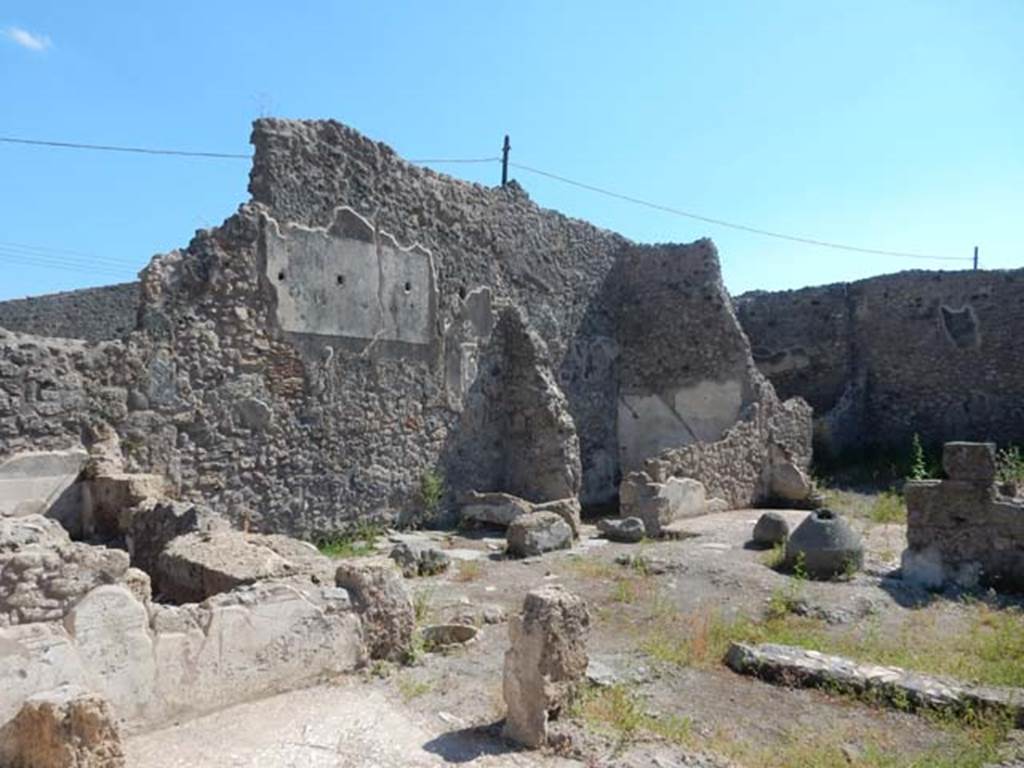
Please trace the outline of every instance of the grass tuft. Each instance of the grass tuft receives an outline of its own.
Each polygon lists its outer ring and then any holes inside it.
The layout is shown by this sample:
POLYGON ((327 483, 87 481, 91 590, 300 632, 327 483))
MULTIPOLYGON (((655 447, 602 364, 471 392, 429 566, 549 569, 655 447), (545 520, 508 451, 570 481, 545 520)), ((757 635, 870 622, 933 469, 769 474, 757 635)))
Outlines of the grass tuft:
POLYGON ((468 582, 473 581, 481 577, 484 571, 483 566, 479 561, 471 560, 464 560, 459 561, 457 571, 453 577, 453 581, 460 582, 468 582))
POLYGON ((342 533, 322 536, 316 540, 316 545, 321 554, 334 558, 343 558, 363 556, 373 554, 376 550, 375 546, 378 538, 384 534, 384 528, 381 524, 363 522, 353 528, 342 533))
POLYGON ((873 522, 879 524, 906 524, 907 512, 902 496, 893 490, 883 492, 877 496, 869 512, 869 519, 873 522))

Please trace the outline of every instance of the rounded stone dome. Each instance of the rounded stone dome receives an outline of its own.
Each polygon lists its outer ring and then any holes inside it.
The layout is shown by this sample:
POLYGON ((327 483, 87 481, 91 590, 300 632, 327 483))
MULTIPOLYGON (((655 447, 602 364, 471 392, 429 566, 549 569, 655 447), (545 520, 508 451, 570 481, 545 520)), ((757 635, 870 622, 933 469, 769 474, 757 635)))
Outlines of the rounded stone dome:
POLYGON ((756 523, 752 533, 752 541, 756 546, 768 548, 785 543, 789 535, 789 524, 780 512, 770 511, 762 514, 756 523))
POLYGON ((818 509, 806 517, 794 530, 786 543, 784 565, 791 570, 801 564, 808 577, 816 579, 829 579, 841 574, 859 570, 863 564, 863 544, 859 536, 838 513, 828 509, 818 509))

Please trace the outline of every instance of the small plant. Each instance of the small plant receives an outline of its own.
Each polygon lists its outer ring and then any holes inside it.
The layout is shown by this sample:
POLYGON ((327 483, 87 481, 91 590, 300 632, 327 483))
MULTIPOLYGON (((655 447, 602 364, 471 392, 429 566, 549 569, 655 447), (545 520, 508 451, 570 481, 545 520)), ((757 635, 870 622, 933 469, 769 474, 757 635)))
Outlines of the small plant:
POLYGON ((473 560, 464 560, 459 562, 457 573, 453 576, 453 580, 457 582, 467 582, 472 581, 480 577, 483 573, 483 568, 480 562, 473 560))
POLYGON ((855 577, 859 567, 857 560, 852 557, 848 557, 843 562, 842 572, 837 576, 837 580, 846 581, 850 581, 855 577))
POLYGON ((445 478, 439 471, 427 470, 420 477, 420 496, 426 518, 432 518, 437 514, 446 492, 445 478))
POLYGON ((806 552, 798 552, 794 565, 792 577, 798 584, 798 588, 809 579, 806 563, 806 552))
POLYGON ((770 621, 783 618, 791 614, 796 613, 798 608, 802 604, 800 582, 793 582, 785 588, 776 588, 769 599, 765 618, 770 621))
POLYGON ((914 480, 922 480, 927 479, 930 475, 927 461, 922 443, 919 435, 914 433, 911 446, 911 465, 909 475, 909 479, 914 480))
POLYGON ((604 730, 610 731, 618 738, 617 752, 633 740, 644 724, 645 716, 637 698, 628 687, 622 684, 618 684, 583 696, 574 707, 575 711, 583 720, 604 730))
POLYGON ((421 663, 429 649, 423 632, 416 628, 412 633, 409 645, 402 653, 400 659, 400 663, 404 666, 415 666, 421 663))
POLYGON ((431 607, 431 601, 434 589, 430 589, 423 589, 416 592, 413 599, 414 613, 417 625, 421 625, 427 621, 430 615, 431 607))
POLYGON ((996 470, 996 478, 999 483, 1011 487, 1014 494, 1024 487, 1024 458, 1018 446, 1011 445, 997 453, 996 470))
POLYGON ((902 498, 898 493, 891 490, 882 493, 877 497, 870 510, 869 517, 872 522, 880 524, 906 523, 907 513, 906 507, 902 498))
POLYGON ((362 522, 350 530, 340 534, 322 536, 316 540, 317 549, 324 555, 334 558, 342 558, 362 556, 372 554, 375 550, 376 541, 384 532, 383 527, 377 523, 362 522))
POLYGON ((621 578, 616 581, 613 589, 612 600, 618 603, 635 603, 642 596, 644 589, 644 585, 641 579, 635 578, 621 578))
POLYGON ((397 686, 400 694, 404 702, 407 703, 414 699, 427 693, 434 687, 431 682, 423 680, 416 680, 408 675, 401 675, 397 681, 397 686))
POLYGON ((785 542, 778 542, 767 552, 762 555, 762 563, 766 566, 773 569, 777 569, 781 567, 785 559, 785 542))

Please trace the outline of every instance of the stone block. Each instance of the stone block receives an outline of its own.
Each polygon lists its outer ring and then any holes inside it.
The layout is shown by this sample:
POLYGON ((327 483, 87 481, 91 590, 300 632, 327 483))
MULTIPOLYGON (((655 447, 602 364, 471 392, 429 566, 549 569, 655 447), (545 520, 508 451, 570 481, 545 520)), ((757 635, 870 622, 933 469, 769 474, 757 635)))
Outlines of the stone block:
POLYGON ((197 602, 240 586, 270 579, 304 578, 329 585, 334 570, 332 562, 307 543, 284 536, 246 533, 240 531, 220 530, 186 534, 172 539, 159 554, 155 575, 159 593, 165 600, 178 603, 197 602))
POLYGON ((442 572, 449 567, 451 559, 445 552, 437 547, 407 542, 401 542, 392 549, 389 557, 396 562, 406 578, 434 575, 442 572))
POLYGON ((15 717, 24 701, 32 695, 70 683, 82 686, 87 685, 84 667, 68 634, 60 622, 51 621, 0 627, 0 725, 6 724, 15 717))
POLYGON ((16 717, 0 734, 0 757, 9 768, 118 768, 125 764, 118 726, 111 707, 103 697, 74 686, 66 686, 33 695, 25 701, 16 717))
POLYGON ((772 464, 769 494, 772 500, 785 503, 800 504, 805 503, 812 492, 812 485, 806 474, 792 462, 785 461, 772 464))
POLYGON ((868 695, 872 700, 887 701, 902 710, 908 707, 965 712, 997 712, 1019 727, 1024 723, 1024 689, 980 686, 915 673, 901 668, 858 663, 846 658, 790 646, 772 644, 752 645, 732 643, 727 653, 726 664, 735 671, 790 686, 819 687, 829 690, 849 690, 868 695))
POLYGON ((509 526, 507 532, 507 550, 510 555, 518 557, 536 556, 547 552, 571 547, 573 538, 572 530, 560 515, 553 512, 533 512, 516 518, 509 526))
POLYGON ((362 621, 365 641, 370 656, 375 659, 402 660, 408 655, 415 626, 415 613, 410 595, 395 564, 387 558, 354 558, 339 565, 336 572, 336 584, 348 591, 355 609, 362 621))
POLYGON ((637 543, 645 537, 646 531, 643 521, 635 516, 621 519, 602 519, 598 521, 598 528, 608 540, 625 543, 637 543))
POLYGON ((503 695, 507 710, 504 733, 507 738, 531 748, 542 747, 547 741, 548 719, 557 717, 571 700, 586 673, 588 661, 585 645, 590 619, 585 601, 559 586, 547 586, 529 592, 525 598, 522 613, 511 617, 509 625, 510 647, 505 656, 503 678, 503 695))
POLYGON ((326 675, 350 671, 366 660, 360 618, 352 611, 348 591, 332 586, 310 586, 302 590, 284 583, 260 583, 185 606, 151 605, 149 611, 124 588, 109 586, 93 590, 75 606, 65 622, 42 622, 0 628, 0 725, 9 722, 29 696, 69 683, 100 693, 130 726, 163 724, 170 718, 200 713, 309 683, 326 675))
POLYGON ((91 591, 71 609, 64 620, 64 625, 82 663, 85 679, 89 688, 103 693, 122 717, 142 717, 152 702, 156 673, 148 611, 124 586, 111 585, 99 587, 91 591))
POLYGON ((160 710, 150 714, 151 719, 205 711, 308 684, 329 675, 349 671, 366 661, 359 619, 351 609, 348 593, 335 587, 298 588, 286 583, 260 583, 215 596, 199 605, 163 606, 154 612, 156 677, 154 701, 160 710))
POLYGON ((162 476, 153 474, 114 473, 99 475, 84 482, 83 517, 83 531, 86 536, 97 534, 105 536, 120 536, 125 532, 122 527, 125 510, 135 507, 147 500, 161 498, 165 491, 166 482, 162 476))
POLYGON ((952 480, 970 481, 988 484, 994 481, 996 472, 996 447, 994 443, 948 442, 944 444, 943 455, 943 468, 948 478, 952 480))
POLYGON ((620 509, 623 517, 636 517, 642 520, 648 537, 655 538, 660 536, 663 528, 676 520, 705 514, 707 510, 706 490, 701 482, 690 478, 669 477, 662 483, 652 481, 645 472, 632 472, 620 484, 620 509))
POLYGON ((572 530, 574 538, 579 539, 581 526, 581 505, 578 497, 570 497, 533 505, 533 512, 553 512, 559 515, 569 525, 572 530))
POLYGON ((506 527, 519 516, 527 514, 533 511, 533 506, 530 502, 510 494, 494 492, 484 493, 470 491, 464 497, 461 509, 461 518, 464 523, 472 523, 492 525, 506 527))
MULTIPOLYGON (((133 565, 153 575, 157 572, 158 557, 168 543, 176 537, 195 532, 226 530, 228 523, 208 508, 198 505, 174 501, 149 499, 138 506, 125 510, 120 526, 125 530, 125 540, 133 565)), ((159 589, 158 580, 154 580, 154 588, 159 589)))

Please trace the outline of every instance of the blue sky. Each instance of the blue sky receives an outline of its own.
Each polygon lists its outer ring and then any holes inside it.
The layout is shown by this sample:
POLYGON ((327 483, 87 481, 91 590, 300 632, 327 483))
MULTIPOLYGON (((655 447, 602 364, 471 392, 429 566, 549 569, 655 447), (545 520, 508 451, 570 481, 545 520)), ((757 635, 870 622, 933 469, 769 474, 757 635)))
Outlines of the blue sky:
MULTIPOLYGON (((128 2, 79 3, 7 0, 0 7, 0 136, 248 153, 249 122, 259 114, 337 119, 393 146, 407 158, 496 155, 503 133, 512 134, 512 160, 661 204, 780 232, 880 249, 968 257, 976 243, 986 268, 1024 267, 1024 2, 1017 0, 936 1, 648 2, 549 0, 534 2, 128 2)), ((196 229, 218 224, 246 199, 248 162, 122 155, 0 144, 0 299, 131 279, 153 254, 186 244, 196 229)), ((689 241, 708 234, 717 242, 730 291, 791 288, 907 269, 970 266, 827 250, 738 232, 639 207, 515 170, 535 201, 646 241, 689 241)), ((437 166, 464 178, 496 184, 497 166, 437 166)))

